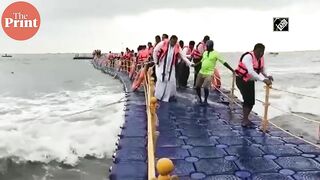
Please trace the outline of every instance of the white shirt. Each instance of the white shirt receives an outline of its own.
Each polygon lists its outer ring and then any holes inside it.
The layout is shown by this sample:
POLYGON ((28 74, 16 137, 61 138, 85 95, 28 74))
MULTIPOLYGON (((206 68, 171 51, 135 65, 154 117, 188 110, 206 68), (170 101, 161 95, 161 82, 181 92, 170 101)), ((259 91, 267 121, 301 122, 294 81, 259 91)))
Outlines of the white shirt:
MULTIPOLYGON (((257 73, 254 71, 253 64, 253 60, 251 55, 249 54, 248 54, 244 56, 242 60, 243 64, 245 65, 248 71, 248 75, 249 74, 253 77, 250 79, 261 81, 265 81, 263 80, 267 79, 261 76, 257 73)), ((263 73, 267 75, 266 69, 267 68, 263 67, 262 72, 263 73)))

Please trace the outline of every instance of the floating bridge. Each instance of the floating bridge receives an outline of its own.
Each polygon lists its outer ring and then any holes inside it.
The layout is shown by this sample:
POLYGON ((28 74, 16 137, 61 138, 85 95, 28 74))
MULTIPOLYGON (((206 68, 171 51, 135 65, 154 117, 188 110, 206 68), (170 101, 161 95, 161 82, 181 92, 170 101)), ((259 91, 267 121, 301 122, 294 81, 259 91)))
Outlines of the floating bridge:
MULTIPOLYGON (((242 128, 241 124, 242 112, 241 106, 237 106, 240 102, 236 99, 230 99, 228 94, 224 91, 211 90, 209 100, 209 106, 201 106, 195 103, 194 90, 188 89, 178 90, 177 102, 158 102, 154 96, 154 82, 150 75, 152 70, 145 71, 144 84, 138 92, 131 92, 131 82, 127 72, 111 67, 98 68, 99 70, 120 80, 124 86, 126 100, 124 109, 125 113, 125 119, 113 158, 113 164, 110 170, 109 179, 114 180, 178 179, 183 180, 197 179, 222 180, 254 179, 259 180, 298 180, 302 179, 311 180, 320 180, 320 149, 318 145, 311 143, 289 133, 267 121, 267 114, 263 119, 252 113, 251 120, 260 127, 252 129, 242 128)), ((269 105, 266 97, 266 111, 269 105)))

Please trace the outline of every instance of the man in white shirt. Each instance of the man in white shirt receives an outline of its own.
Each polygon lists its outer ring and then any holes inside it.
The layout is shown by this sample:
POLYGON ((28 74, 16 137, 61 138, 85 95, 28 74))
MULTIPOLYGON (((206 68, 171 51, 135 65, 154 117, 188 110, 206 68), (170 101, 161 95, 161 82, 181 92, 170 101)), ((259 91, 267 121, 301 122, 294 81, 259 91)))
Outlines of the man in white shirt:
POLYGON ((259 43, 255 45, 255 46, 253 51, 244 53, 241 57, 237 68, 235 71, 237 75, 236 79, 236 83, 242 95, 243 99, 243 117, 242 126, 250 128, 254 127, 252 122, 249 119, 249 115, 255 103, 255 81, 259 81, 263 82, 267 85, 272 85, 273 77, 268 75, 265 68, 264 63, 264 56, 263 58, 265 47, 263 44, 259 43), (259 75, 260 73, 265 77, 259 75))
POLYGON ((174 34, 169 41, 165 40, 161 42, 154 48, 153 55, 153 59, 156 64, 156 74, 157 80, 155 90, 155 96, 158 100, 167 102, 170 101, 175 101, 176 90, 176 86, 175 65, 180 58, 190 66, 194 63, 189 61, 183 53, 177 42, 178 38, 174 34))

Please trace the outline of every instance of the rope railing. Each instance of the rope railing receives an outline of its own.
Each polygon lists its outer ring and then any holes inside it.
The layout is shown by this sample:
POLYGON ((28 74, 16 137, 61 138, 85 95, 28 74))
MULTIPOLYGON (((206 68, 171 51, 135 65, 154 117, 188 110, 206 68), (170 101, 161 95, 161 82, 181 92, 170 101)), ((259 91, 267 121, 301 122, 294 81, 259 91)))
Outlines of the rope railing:
MULTIPOLYGON (((320 124, 320 121, 314 120, 300 115, 289 111, 286 111, 282 109, 270 104, 270 108, 271 107, 284 113, 289 114, 294 116, 305 120, 308 121, 315 123, 320 124)), ((259 102, 261 103, 264 103, 262 100, 258 99, 255 100, 259 102)))
MULTIPOLYGON (((303 140, 303 141, 319 148, 320 148, 320 146, 316 145, 316 144, 311 142, 291 133, 290 133, 269 120, 268 117, 269 107, 271 107, 285 113, 290 114, 294 116, 305 120, 311 122, 318 124, 319 124, 318 133, 318 140, 320 143, 320 121, 314 120, 300 115, 295 113, 286 111, 273 105, 269 102, 269 98, 270 90, 271 89, 278 91, 285 92, 294 95, 302 96, 311 98, 316 99, 320 99, 319 97, 306 95, 283 90, 269 86, 265 86, 265 101, 259 100, 261 99, 256 99, 257 101, 263 105, 264 105, 264 113, 262 119, 262 126, 260 127, 264 133, 268 132, 269 124, 269 123, 274 126, 283 131, 299 139, 303 140)), ((222 91, 218 88, 214 88, 221 93, 221 95, 227 98, 231 101, 232 104, 236 104, 237 106, 242 107, 242 105, 236 102, 234 98, 235 84, 235 75, 233 75, 231 88, 230 95, 228 95, 222 91)), ((214 75, 214 78, 221 79, 219 78, 214 75)))
POLYGON ((294 95, 299 96, 306 97, 314 99, 320 100, 320 97, 313 96, 307 95, 302 94, 289 91, 283 90, 276 88, 272 87, 272 89, 276 91, 283 92, 294 95))

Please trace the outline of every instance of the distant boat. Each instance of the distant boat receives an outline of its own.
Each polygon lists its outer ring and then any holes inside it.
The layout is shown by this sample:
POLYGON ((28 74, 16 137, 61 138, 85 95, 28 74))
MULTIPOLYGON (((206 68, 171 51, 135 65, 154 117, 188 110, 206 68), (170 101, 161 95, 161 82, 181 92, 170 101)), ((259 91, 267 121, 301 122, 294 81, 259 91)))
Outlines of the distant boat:
POLYGON ((269 52, 270 55, 278 55, 280 53, 278 52, 269 52))
POLYGON ((93 59, 93 57, 91 56, 81 56, 78 54, 76 54, 73 59, 76 60, 82 60, 89 59, 93 59))
POLYGON ((4 54, 6 55, 2 55, 2 57, 12 57, 12 55, 4 54))

